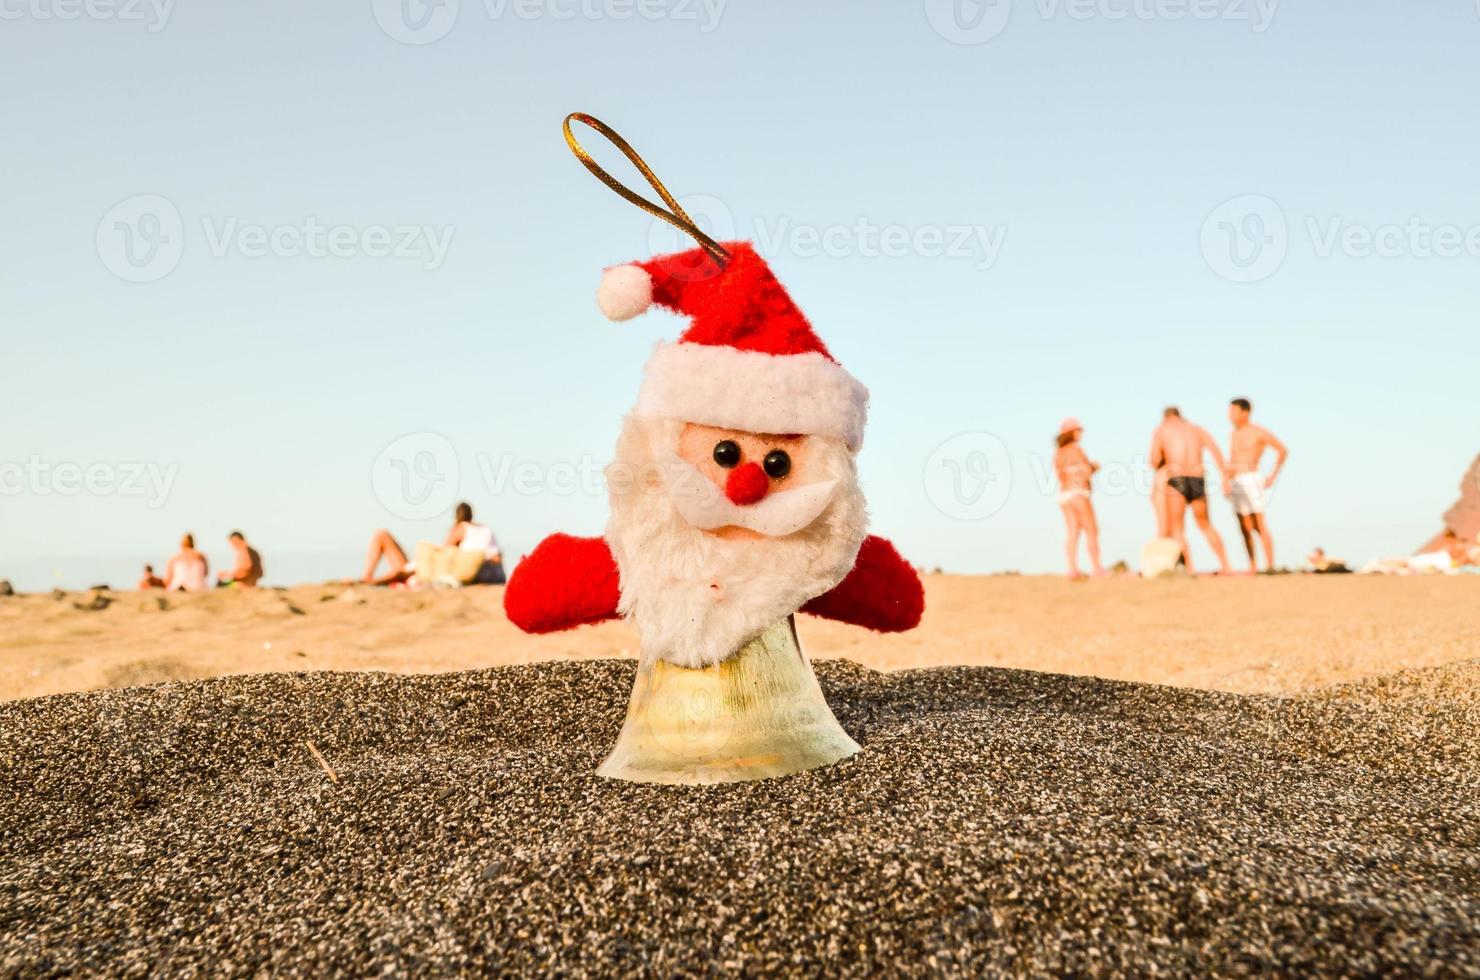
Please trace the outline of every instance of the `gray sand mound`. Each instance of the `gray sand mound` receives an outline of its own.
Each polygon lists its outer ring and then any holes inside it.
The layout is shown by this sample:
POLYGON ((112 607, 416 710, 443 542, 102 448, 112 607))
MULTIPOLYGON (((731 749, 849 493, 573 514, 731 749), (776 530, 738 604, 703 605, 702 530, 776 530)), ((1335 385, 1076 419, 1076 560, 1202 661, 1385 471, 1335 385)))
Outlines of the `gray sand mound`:
POLYGON ((1284 701, 996 669, 951 668, 878 675, 839 661, 819 664, 824 690, 864 753, 835 767, 786 779, 718 787, 662 788, 603 781, 591 774, 618 730, 634 669, 630 661, 541 664, 439 676, 356 674, 265 675, 0 703, 0 976, 61 972, 247 974, 514 972, 614 973, 1133 972, 1480 973, 1480 718, 1474 697, 1480 662, 1284 701), (340 775, 332 784, 304 745, 311 740, 340 775))

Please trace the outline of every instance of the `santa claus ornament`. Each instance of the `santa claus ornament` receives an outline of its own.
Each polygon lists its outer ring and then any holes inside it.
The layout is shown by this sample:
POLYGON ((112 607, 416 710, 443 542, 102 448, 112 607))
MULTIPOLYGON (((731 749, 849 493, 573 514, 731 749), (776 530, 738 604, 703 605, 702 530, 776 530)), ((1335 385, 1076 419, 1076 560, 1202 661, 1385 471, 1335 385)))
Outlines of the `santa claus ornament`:
POLYGON ((799 611, 881 631, 907 631, 920 621, 925 598, 918 576, 886 540, 867 534, 867 516, 854 465, 865 427, 868 392, 834 358, 750 243, 714 241, 698 228, 631 147, 601 121, 577 112, 564 120, 565 139, 587 168, 626 199, 693 236, 697 249, 606 269, 596 298, 610 320, 628 320, 655 304, 692 320, 678 341, 659 343, 646 366, 635 405, 624 421, 613 462, 606 469, 611 515, 603 537, 550 536, 518 564, 505 592, 509 620, 530 633, 552 632, 626 616, 641 635, 640 664, 624 727, 600 775, 643 782, 711 783, 781 776, 834 763, 860 750, 830 711, 798 639, 793 615, 799 611), (637 195, 606 173, 574 139, 571 121, 586 123, 614 143, 643 174, 670 210, 637 195))

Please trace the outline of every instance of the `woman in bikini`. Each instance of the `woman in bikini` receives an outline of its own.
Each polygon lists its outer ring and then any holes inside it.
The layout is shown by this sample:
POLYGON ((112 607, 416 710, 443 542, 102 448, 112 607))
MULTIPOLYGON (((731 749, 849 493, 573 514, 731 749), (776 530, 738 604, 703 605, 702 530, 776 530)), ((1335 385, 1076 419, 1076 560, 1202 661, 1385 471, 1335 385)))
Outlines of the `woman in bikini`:
POLYGON ((1090 499, 1092 475, 1101 468, 1099 464, 1089 459, 1080 442, 1083 427, 1075 418, 1067 418, 1060 425, 1054 462, 1060 489, 1058 500, 1067 525, 1067 553, 1070 579, 1085 578, 1079 570, 1078 561, 1079 539, 1082 533, 1086 539, 1093 575, 1104 575, 1101 561, 1097 519, 1090 499))

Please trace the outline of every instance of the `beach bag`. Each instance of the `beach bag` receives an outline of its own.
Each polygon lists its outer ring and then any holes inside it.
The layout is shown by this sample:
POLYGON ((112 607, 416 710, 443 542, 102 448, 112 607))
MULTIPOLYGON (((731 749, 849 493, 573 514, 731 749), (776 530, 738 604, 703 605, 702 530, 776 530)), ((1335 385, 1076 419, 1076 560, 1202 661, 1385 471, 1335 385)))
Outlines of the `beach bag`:
POLYGON ((431 542, 423 541, 417 544, 415 560, 415 570, 418 580, 427 584, 443 583, 465 585, 471 583, 477 576, 484 562, 484 554, 480 551, 472 551, 453 546, 438 545, 431 542))
POLYGON ((1150 578, 1176 574, 1178 565, 1182 555, 1181 545, 1173 538, 1157 538, 1147 543, 1142 552, 1140 566, 1141 577, 1150 578))

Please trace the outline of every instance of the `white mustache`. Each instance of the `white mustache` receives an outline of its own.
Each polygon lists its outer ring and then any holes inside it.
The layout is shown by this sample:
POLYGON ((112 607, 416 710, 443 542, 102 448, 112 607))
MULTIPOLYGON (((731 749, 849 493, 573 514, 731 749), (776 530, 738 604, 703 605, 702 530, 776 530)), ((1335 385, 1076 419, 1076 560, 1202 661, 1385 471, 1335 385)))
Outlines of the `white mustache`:
POLYGON ((832 500, 838 480, 830 480, 807 484, 793 489, 771 493, 755 504, 743 506, 734 503, 696 467, 682 460, 671 460, 669 467, 669 494, 676 508, 689 524, 701 530, 712 530, 726 526, 739 526, 769 537, 784 537, 806 528, 823 512, 832 500))

